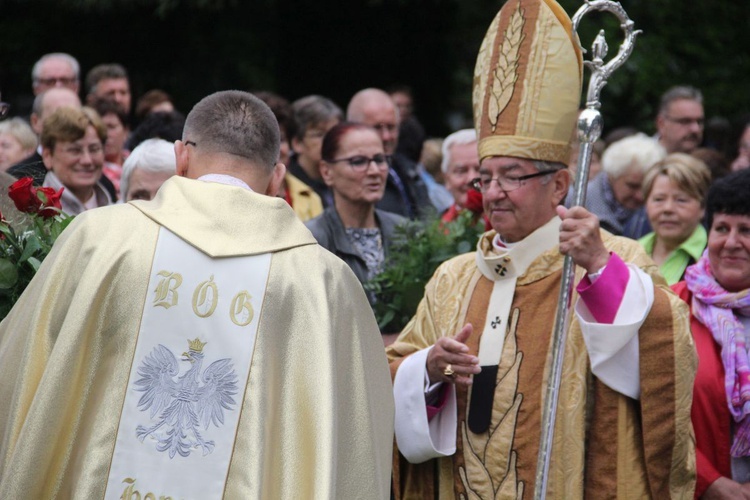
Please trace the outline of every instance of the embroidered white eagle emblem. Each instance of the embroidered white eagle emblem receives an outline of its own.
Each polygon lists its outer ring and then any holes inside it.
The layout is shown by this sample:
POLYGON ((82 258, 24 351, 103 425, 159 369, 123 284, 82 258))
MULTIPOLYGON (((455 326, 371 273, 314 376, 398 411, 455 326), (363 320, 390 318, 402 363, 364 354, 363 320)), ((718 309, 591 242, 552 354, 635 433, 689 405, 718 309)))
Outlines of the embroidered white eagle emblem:
POLYGON ((189 362, 191 366, 186 372, 175 379, 180 372, 179 363, 170 349, 160 344, 143 360, 138 370, 139 379, 135 383, 135 389, 144 393, 137 404, 141 411, 150 410, 151 421, 158 414, 155 425, 149 428, 138 425, 135 433, 142 443, 147 436, 151 436, 157 441, 156 448, 159 452, 168 452, 170 459, 177 454, 186 457, 200 446, 204 456, 212 452, 215 444, 203 438, 199 430, 201 424, 206 432, 212 422, 217 428, 224 424, 224 410, 233 411, 236 404, 232 396, 237 394, 237 377, 230 358, 215 361, 201 373, 204 356, 203 348, 206 344, 197 339, 189 342, 189 350, 182 354, 182 361, 189 362))

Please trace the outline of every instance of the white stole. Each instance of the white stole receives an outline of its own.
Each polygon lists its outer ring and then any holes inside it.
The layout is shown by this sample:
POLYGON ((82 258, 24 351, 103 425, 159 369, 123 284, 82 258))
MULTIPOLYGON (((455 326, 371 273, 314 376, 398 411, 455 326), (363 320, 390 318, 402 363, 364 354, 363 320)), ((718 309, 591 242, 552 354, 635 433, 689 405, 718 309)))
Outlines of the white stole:
POLYGON ((503 348, 506 328, 514 296, 517 278, 525 273, 532 262, 545 252, 559 243, 559 228, 562 221, 556 215, 550 221, 533 232, 529 236, 507 248, 501 248, 494 244, 495 253, 485 254, 479 247, 476 254, 477 267, 482 274, 494 283, 487 311, 485 323, 480 342, 478 355, 481 366, 498 365, 503 348))
POLYGON ((124 401, 105 495, 105 499, 134 498, 185 498, 218 499, 223 497, 248 380, 271 263, 272 254, 212 259, 162 226, 160 231, 150 275, 148 290, 124 401))

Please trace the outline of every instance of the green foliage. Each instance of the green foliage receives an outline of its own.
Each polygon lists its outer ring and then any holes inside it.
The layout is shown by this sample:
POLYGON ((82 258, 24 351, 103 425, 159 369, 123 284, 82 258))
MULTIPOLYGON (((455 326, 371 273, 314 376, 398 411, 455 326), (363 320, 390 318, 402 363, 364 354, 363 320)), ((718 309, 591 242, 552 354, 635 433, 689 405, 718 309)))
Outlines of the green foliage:
POLYGON ((484 222, 476 219, 476 215, 465 209, 454 222, 444 223, 436 216, 426 220, 410 221, 396 228, 394 238, 384 272, 366 284, 366 289, 375 293, 377 300, 373 309, 382 332, 400 332, 415 313, 423 295, 425 286, 439 265, 454 256, 474 250, 478 240, 484 231, 484 222))
POLYGON ((29 227, 17 230, 5 221, 0 221, 0 319, 4 318, 21 295, 38 270, 43 260, 49 253, 55 241, 74 218, 61 213, 53 217, 46 218, 36 215, 29 215, 31 222, 29 227))

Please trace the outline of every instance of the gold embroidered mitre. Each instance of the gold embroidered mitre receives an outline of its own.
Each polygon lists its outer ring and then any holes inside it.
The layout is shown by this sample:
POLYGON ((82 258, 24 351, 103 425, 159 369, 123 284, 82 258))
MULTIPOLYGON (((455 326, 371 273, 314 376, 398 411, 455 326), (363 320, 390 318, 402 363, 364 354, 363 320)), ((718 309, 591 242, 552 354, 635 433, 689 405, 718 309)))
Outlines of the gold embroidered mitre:
POLYGON ((482 43, 476 63, 473 87, 474 124, 479 138, 479 160, 493 156, 510 156, 528 159, 568 163, 570 152, 570 141, 576 122, 581 93, 583 64, 580 46, 570 19, 562 8, 553 0, 508 0, 492 22, 482 43))

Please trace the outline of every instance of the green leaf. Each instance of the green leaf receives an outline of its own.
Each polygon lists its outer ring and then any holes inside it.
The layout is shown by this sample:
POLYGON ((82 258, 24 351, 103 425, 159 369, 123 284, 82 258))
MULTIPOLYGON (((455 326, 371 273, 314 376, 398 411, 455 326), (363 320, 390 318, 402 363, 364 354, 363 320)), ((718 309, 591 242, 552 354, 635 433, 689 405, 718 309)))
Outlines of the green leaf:
POLYGON ((379 328, 383 331, 387 325, 394 319, 395 315, 395 311, 393 310, 388 310, 382 317, 378 324, 379 328))
POLYGON ((41 261, 36 258, 32 257, 28 259, 28 263, 31 265, 34 270, 36 273, 41 265, 41 261))
POLYGON ((13 287, 16 283, 18 279, 18 273, 16 268, 14 264, 7 259, 0 259, 0 288, 5 289, 9 289, 13 287))
POLYGON ((43 245, 36 234, 31 234, 27 239, 22 253, 20 257, 18 262, 22 263, 26 261, 34 255, 38 250, 42 249, 43 245))

